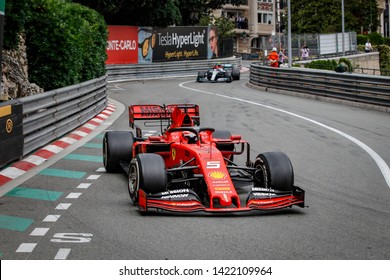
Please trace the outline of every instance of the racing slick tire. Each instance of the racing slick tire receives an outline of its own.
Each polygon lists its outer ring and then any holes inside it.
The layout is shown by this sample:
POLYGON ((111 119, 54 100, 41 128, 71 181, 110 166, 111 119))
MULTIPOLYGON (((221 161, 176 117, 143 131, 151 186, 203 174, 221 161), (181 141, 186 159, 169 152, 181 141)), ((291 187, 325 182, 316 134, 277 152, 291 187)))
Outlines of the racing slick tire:
POLYGON ((240 80, 240 71, 238 69, 234 69, 232 72, 232 76, 233 80, 240 80))
POLYGON ((121 161, 130 162, 132 157, 132 150, 134 141, 134 137, 132 131, 110 131, 105 133, 103 140, 103 161, 105 169, 109 173, 117 173, 122 171, 122 168, 120 164, 121 161))
POLYGON ((135 204, 138 200, 138 191, 141 187, 147 194, 152 194, 162 192, 166 190, 167 182, 167 176, 164 159, 160 155, 151 153, 142 153, 133 158, 130 164, 128 176, 128 189, 130 197, 135 204))
POLYGON ((255 160, 254 167, 261 170, 255 175, 257 183, 261 187, 268 188, 272 188, 276 190, 283 191, 292 191, 294 182, 294 174, 292 165, 290 160, 287 155, 282 152, 266 152, 258 155, 255 160))
POLYGON ((198 74, 197 78, 197 82, 201 82, 205 77, 206 76, 206 72, 202 71, 199 71, 198 74))

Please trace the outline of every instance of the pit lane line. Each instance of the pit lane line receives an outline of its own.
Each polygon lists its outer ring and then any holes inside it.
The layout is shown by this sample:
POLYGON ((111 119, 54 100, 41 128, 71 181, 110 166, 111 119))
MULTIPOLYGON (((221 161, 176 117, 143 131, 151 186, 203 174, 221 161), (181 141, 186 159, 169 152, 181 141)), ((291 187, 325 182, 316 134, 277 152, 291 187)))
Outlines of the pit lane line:
POLYGON ((358 146, 366 152, 375 162, 379 168, 389 188, 390 188, 390 168, 382 158, 372 149, 364 143, 348 134, 341 131, 337 129, 314 120, 288 111, 271 106, 263 104, 240 98, 227 96, 220 94, 206 91, 192 88, 184 85, 194 81, 187 81, 179 84, 180 87, 185 89, 207 94, 216 96, 236 101, 247 103, 253 105, 262 107, 273 110, 290 115, 297 118, 307 121, 324 128, 329 130, 349 140, 358 146))

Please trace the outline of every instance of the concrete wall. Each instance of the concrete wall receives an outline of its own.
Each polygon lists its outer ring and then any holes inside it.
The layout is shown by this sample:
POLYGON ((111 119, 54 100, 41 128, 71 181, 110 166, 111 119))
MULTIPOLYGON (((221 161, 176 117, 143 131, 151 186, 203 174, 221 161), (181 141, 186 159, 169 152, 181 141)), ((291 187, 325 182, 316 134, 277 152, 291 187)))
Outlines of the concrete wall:
MULTIPOLYGON (((350 61, 351 59, 352 64, 354 67, 354 73, 358 73, 374 75, 380 75, 379 52, 372 52, 370 53, 365 53, 353 55, 345 56, 346 59, 347 57, 350 61)), ((331 58, 318 59, 321 60, 334 60, 338 61, 341 57, 329 57, 331 58)), ((298 61, 293 63, 296 64, 301 64, 302 66, 306 63, 311 62, 311 60, 307 60, 309 61, 298 61)))

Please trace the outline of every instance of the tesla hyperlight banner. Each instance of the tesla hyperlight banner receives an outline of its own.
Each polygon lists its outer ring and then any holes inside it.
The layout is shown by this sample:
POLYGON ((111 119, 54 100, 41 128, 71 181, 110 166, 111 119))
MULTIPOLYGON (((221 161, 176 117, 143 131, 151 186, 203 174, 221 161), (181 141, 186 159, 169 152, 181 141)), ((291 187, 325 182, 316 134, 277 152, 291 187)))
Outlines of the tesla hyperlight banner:
POLYGON ((108 36, 107 52, 108 58, 105 64, 134 64, 138 63, 138 27, 134 26, 108 26, 109 38, 108 36))
POLYGON ((153 62, 186 60, 201 59, 207 59, 208 35, 207 33, 208 27, 169 27, 167 28, 158 28, 154 29, 155 39, 156 39, 153 51, 153 62))
MULTIPOLYGON (((107 47, 107 52, 108 58, 105 64, 129 64, 176 61, 204 59, 210 58, 214 54, 210 52, 209 27, 173 27, 161 28, 147 27, 125 26, 108 26, 109 36, 107 47)), ((213 40, 217 43, 217 36, 213 35, 213 40)))

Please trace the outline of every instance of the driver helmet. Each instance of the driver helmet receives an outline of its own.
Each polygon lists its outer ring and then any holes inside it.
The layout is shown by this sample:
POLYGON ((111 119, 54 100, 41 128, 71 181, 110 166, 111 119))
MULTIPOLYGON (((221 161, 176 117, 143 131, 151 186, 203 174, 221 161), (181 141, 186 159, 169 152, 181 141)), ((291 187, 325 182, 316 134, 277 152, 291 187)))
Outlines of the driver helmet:
POLYGON ((275 46, 274 48, 273 46, 272 51, 275 51, 276 53, 277 50, 275 46))

